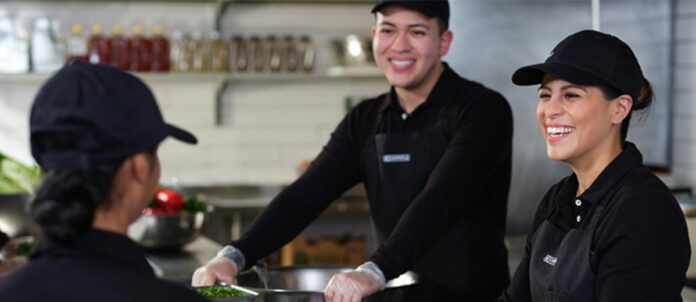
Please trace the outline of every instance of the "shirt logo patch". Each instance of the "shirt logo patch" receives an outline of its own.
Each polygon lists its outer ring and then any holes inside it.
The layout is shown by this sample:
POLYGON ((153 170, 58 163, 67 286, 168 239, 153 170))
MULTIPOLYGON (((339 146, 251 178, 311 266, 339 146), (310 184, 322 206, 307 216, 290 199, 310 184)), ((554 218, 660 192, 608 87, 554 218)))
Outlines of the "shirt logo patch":
POLYGON ((557 262, 557 257, 552 256, 547 254, 543 259, 543 261, 552 266, 555 266, 557 262))
POLYGON ((387 154, 383 155, 383 162, 386 163, 403 163, 410 162, 411 159, 410 154, 387 154))

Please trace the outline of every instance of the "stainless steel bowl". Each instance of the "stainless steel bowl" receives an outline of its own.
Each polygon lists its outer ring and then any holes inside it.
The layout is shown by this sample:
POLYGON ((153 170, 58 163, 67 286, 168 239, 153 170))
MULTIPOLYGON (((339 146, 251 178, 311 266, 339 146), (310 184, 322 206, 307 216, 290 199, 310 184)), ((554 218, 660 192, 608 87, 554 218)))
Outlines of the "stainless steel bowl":
POLYGON ((31 195, 25 194, 10 194, 8 195, 0 195, 0 231, 4 232, 10 237, 16 237, 30 234, 30 221, 27 213, 26 208, 31 199, 31 195))
MULTIPOLYGON (((262 301, 271 302, 289 302, 324 301, 323 290, 334 274, 352 271, 355 267, 339 266, 293 266, 289 267, 275 267, 269 268, 257 267, 238 276, 238 285, 249 287, 253 290, 259 292, 262 301)), ((372 302, 403 301, 409 291, 418 281, 418 277, 414 273, 408 272, 388 282, 385 290, 368 297, 362 300, 372 302)))
POLYGON ((143 215, 129 225, 128 236, 145 248, 150 249, 164 249, 180 247, 195 240, 200 234, 205 221, 206 213, 199 212, 193 213, 183 212, 176 215, 143 215))

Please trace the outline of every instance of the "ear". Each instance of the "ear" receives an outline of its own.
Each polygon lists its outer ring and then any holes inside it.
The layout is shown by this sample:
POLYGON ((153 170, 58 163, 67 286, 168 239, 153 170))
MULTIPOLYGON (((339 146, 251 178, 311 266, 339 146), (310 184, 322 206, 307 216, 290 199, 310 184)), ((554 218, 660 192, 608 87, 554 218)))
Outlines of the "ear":
POLYGON ((612 119, 612 123, 620 125, 627 116, 631 112, 633 103, 631 96, 627 95, 621 95, 612 102, 611 111, 612 119))
POLYGON ((131 171, 131 175, 133 176, 133 180, 139 183, 146 183, 150 172, 150 167, 151 163, 149 158, 147 154, 141 152, 131 156, 127 159, 130 163, 131 171))
POLYGON ((443 32, 440 37, 440 57, 445 56, 448 52, 452 42, 453 38, 453 34, 450 30, 446 30, 448 31, 443 32))

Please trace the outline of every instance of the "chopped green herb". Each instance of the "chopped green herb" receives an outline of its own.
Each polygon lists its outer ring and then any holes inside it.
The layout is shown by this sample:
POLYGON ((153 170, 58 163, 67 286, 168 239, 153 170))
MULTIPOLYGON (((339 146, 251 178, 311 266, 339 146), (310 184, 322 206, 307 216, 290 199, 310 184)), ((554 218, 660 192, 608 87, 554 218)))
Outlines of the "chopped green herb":
POLYGON ((222 298, 239 297, 243 297, 249 295, 244 292, 234 288, 221 286, 214 286, 216 287, 211 287, 197 288, 196 291, 203 296, 209 298, 222 298))
POLYGON ((33 247, 33 243, 29 242, 22 242, 17 248, 17 254, 19 255, 28 257, 30 254, 33 247))

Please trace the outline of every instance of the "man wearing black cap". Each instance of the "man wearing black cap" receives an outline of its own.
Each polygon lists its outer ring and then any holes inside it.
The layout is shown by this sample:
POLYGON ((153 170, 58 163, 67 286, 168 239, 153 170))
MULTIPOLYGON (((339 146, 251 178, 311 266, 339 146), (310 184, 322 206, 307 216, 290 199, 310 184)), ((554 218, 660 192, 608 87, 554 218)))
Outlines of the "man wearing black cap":
POLYGON ((44 177, 30 205, 29 212, 31 219, 38 228, 39 244, 34 248, 28 264, 0 280, 0 297, 3 302, 29 301, 81 302, 103 301, 107 302, 138 301, 208 301, 195 292, 157 278, 144 256, 141 248, 126 236, 129 224, 138 217, 151 198, 159 182, 160 166, 157 151, 158 145, 168 136, 193 145, 198 141, 192 134, 164 122, 153 95, 144 83, 132 75, 112 67, 74 62, 62 68, 41 87, 32 106, 30 118, 31 152, 44 173, 44 177))
POLYGON ((243 236, 222 251, 218 257, 196 272, 193 280, 196 285, 212 284, 217 281, 231 282, 237 270, 249 268, 257 259, 270 253, 292 239, 340 194, 358 183, 363 182, 367 190, 373 224, 381 245, 368 261, 354 271, 334 276, 325 289, 327 301, 356 301, 385 287, 385 282, 411 270, 420 276, 420 282, 407 296, 412 301, 493 301, 509 282, 506 251, 503 241, 511 164, 512 114, 508 104, 501 95, 477 83, 461 78, 440 59, 448 52, 453 35, 448 29, 449 6, 447 1, 379 1, 375 4, 376 23, 372 30, 374 59, 392 86, 389 92, 361 103, 342 121, 321 153, 303 175, 275 198, 243 236))

